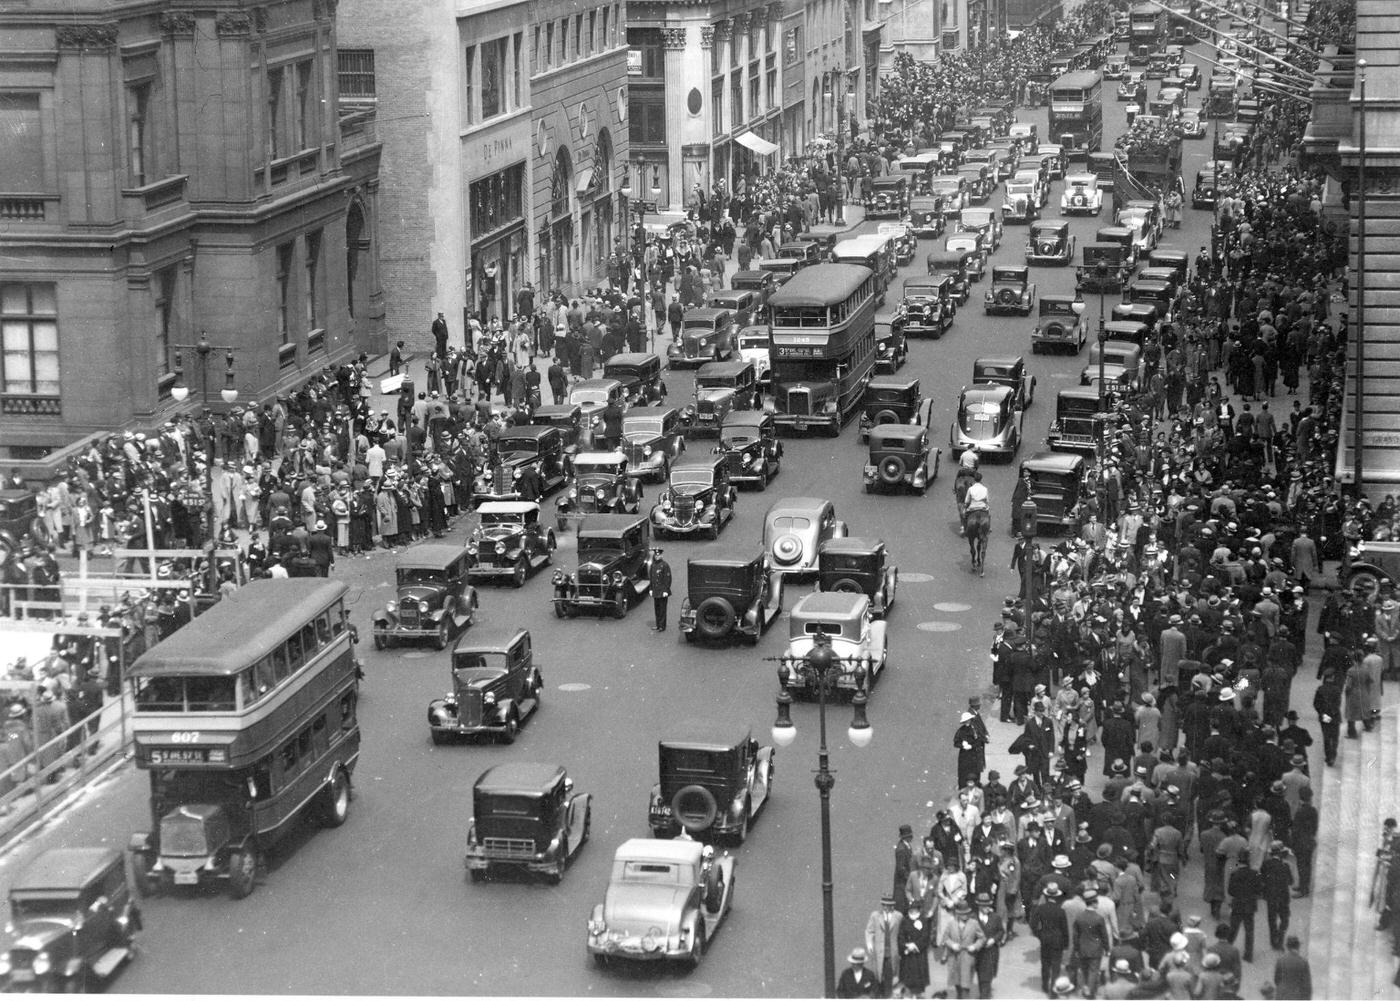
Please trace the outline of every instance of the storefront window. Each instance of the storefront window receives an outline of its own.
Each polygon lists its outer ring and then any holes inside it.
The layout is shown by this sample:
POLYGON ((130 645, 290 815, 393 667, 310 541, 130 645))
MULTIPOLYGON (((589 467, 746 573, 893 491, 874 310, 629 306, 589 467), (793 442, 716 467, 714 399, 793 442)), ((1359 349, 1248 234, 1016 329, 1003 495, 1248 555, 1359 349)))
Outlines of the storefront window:
POLYGON ((473 240, 523 219, 524 163, 515 165, 470 185, 470 223, 473 240))

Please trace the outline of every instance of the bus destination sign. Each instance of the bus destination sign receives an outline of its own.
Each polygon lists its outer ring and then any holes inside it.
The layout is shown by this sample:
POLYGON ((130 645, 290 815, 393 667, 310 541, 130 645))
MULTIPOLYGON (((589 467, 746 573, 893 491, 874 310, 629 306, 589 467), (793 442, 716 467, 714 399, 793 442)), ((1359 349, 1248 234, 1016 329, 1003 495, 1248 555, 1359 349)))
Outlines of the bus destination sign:
POLYGON ((182 765, 227 764, 227 750, 222 748, 202 747, 152 747, 144 749, 146 758, 151 766, 177 766, 182 765))

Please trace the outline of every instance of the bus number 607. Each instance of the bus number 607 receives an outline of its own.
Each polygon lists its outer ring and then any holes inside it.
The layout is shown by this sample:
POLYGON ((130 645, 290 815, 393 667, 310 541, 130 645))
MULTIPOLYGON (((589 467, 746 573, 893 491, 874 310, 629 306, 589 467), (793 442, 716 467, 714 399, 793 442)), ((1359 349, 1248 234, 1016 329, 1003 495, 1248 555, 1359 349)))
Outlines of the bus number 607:
POLYGON ((198 743, 200 736, 200 731, 182 731, 172 733, 170 738, 173 744, 187 744, 198 743))

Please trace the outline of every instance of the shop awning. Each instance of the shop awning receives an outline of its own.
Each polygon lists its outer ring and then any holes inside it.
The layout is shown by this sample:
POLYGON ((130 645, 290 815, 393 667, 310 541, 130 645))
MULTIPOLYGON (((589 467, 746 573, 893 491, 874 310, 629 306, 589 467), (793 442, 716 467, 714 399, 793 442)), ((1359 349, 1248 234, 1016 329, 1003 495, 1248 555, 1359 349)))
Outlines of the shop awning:
POLYGON ((593 171, 593 167, 584 167, 579 170, 576 187, 576 193, 582 195, 588 192, 592 183, 593 171))
POLYGON ((773 155, 779 150, 779 146, 762 138, 751 132, 746 132, 735 137, 735 141, 756 153, 763 156, 773 155))

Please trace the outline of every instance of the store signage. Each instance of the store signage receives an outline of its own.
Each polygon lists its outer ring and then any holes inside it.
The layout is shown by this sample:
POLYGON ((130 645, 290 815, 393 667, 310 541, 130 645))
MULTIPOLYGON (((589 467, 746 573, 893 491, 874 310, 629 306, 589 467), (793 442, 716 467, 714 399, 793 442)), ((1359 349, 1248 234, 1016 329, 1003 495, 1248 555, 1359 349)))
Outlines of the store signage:
POLYGON ((516 121, 502 127, 491 129, 488 134, 467 141, 465 162, 470 164, 473 179, 490 175, 507 166, 527 159, 531 152, 530 129, 530 120, 523 116, 516 121))
POLYGON ((637 49, 629 49, 627 55, 627 74, 629 77, 634 76, 641 76, 643 71, 643 56, 641 50, 637 49))

